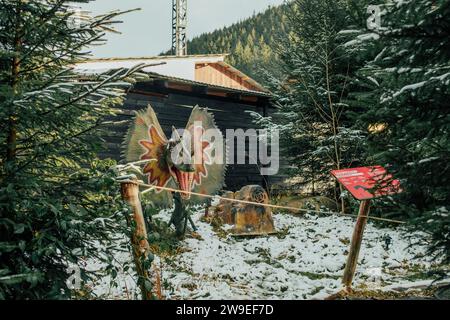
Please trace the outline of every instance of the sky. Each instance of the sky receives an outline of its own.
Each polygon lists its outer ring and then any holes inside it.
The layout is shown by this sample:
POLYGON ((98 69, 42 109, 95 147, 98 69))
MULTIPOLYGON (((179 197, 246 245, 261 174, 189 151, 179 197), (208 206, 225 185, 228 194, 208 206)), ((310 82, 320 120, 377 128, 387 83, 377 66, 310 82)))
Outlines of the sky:
MULTIPOLYGON (((122 17, 123 23, 115 27, 121 34, 107 34, 108 43, 102 46, 93 48, 93 57, 137 57, 157 55, 171 48, 171 14, 172 0, 96 0, 82 6, 82 9, 90 11, 94 14, 99 14, 114 10, 123 10, 141 8, 138 12, 129 13, 122 17)), ((270 5, 281 5, 285 0, 188 0, 188 38, 190 39, 197 35, 230 25, 235 22, 249 17, 254 13, 262 12, 270 5)))

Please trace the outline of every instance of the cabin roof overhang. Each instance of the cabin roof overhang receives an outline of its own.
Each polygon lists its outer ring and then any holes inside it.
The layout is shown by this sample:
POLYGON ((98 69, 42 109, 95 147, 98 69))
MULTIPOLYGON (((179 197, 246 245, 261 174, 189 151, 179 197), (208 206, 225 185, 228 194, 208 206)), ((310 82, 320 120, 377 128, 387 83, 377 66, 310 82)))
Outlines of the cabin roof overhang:
MULTIPOLYGON (((180 57, 176 56, 151 57, 133 58, 116 58, 94 59, 80 63, 75 66, 75 71, 87 77, 103 73, 109 73, 122 68, 129 69, 133 68, 139 65, 144 65, 140 72, 147 74, 148 79, 139 81, 133 88, 132 91, 147 94, 151 94, 152 90, 156 90, 160 93, 177 92, 184 92, 193 95, 198 95, 206 97, 212 97, 259 104, 262 101, 266 101, 272 98, 272 94, 260 84, 243 73, 225 62, 226 54, 217 54, 215 55, 193 55, 180 57), (201 68, 210 65, 221 70, 225 73, 232 76, 232 84, 206 79, 197 79, 196 74, 197 68, 201 68)), ((215 74, 214 78, 219 77, 215 74)))
POLYGON ((201 82, 194 81, 173 77, 165 76, 155 73, 151 73, 147 72, 148 80, 140 81, 131 89, 131 92, 150 95, 167 94, 171 92, 179 93, 209 98, 230 100, 243 103, 258 104, 262 102, 265 104, 272 98, 272 94, 268 92, 263 92, 247 90, 243 90, 221 86, 208 84, 201 82))
POLYGON ((236 88, 232 88, 213 84, 209 84, 204 82, 189 80, 181 78, 166 76, 156 73, 148 72, 146 73, 150 79, 142 82, 153 83, 156 81, 160 81, 164 87, 169 88, 185 88, 181 91, 190 91, 196 92, 203 91, 205 94, 217 92, 228 93, 232 93, 239 94, 245 96, 263 97, 268 98, 272 97, 271 93, 267 91, 263 91, 245 90, 236 88))

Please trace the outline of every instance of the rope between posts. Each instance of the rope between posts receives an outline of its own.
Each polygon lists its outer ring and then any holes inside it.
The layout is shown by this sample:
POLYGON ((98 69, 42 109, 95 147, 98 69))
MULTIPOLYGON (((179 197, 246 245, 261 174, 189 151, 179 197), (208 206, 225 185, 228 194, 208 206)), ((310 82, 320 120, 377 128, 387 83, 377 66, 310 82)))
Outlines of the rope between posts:
POLYGON ((213 199, 217 199, 230 202, 244 204, 266 207, 274 209, 282 209, 292 211, 302 212, 307 213, 316 213, 328 215, 336 215, 345 217, 360 218, 365 218, 380 221, 401 224, 405 224, 405 222, 386 218, 376 217, 366 215, 344 214, 346 213, 331 212, 316 210, 303 209, 294 207, 283 206, 270 204, 266 204, 242 200, 226 198, 219 196, 215 196, 202 194, 190 191, 184 191, 172 188, 155 186, 136 181, 128 180, 120 181, 118 182, 125 183, 132 183, 148 189, 143 193, 155 190, 173 192, 179 193, 206 198, 213 199))

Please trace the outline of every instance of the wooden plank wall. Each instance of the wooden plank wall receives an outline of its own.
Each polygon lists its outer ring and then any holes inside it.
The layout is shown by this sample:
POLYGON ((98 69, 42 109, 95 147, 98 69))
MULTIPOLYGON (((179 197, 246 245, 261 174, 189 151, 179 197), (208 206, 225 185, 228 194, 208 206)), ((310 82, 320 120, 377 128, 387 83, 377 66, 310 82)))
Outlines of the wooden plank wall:
MULTIPOLYGON (((134 116, 134 111, 145 109, 149 103, 154 109, 157 114, 161 125, 167 136, 170 137, 172 125, 178 128, 184 128, 192 111, 193 107, 197 105, 209 108, 214 115, 217 125, 225 135, 226 129, 245 129, 255 128, 250 115, 244 111, 249 110, 258 112, 262 114, 264 108, 260 106, 238 103, 210 98, 197 97, 174 92, 156 95, 132 92, 129 93, 125 102, 121 109, 121 114, 113 119, 114 123, 106 128, 108 132, 105 136, 105 140, 107 151, 101 154, 101 157, 121 160, 122 143, 131 122, 134 116)), ((246 165, 229 165, 226 178, 226 190, 236 191, 246 185, 256 184, 263 185, 278 180, 277 177, 272 177, 268 180, 261 176, 258 166, 250 164, 248 160, 246 165)))
POLYGON ((221 86, 244 90, 246 89, 251 90, 258 91, 259 89, 249 83, 243 78, 228 70, 225 67, 218 64, 206 64, 208 63, 203 64, 199 63, 200 64, 196 64, 195 75, 195 80, 201 82, 208 83, 221 86))

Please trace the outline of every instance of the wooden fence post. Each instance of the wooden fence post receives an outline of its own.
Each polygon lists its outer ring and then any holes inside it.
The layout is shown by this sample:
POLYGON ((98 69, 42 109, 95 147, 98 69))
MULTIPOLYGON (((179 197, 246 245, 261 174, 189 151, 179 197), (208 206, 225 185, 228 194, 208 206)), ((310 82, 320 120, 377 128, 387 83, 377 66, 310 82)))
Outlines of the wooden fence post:
MULTIPOLYGON (((151 283, 148 271, 145 268, 143 261, 148 258, 149 252, 149 244, 147 238, 147 233, 145 221, 141 204, 139 197, 139 187, 136 177, 131 181, 127 181, 121 182, 121 193, 123 200, 127 202, 132 209, 133 215, 134 228, 131 240, 134 259, 139 280, 143 300, 149 300, 153 299, 152 290, 149 290, 146 284, 151 283)), ((132 224, 130 217, 127 217, 130 227, 132 224)))
POLYGON ((367 223, 370 207, 370 200, 365 200, 361 202, 359 212, 359 216, 354 229, 353 235, 345 269, 343 279, 342 281, 347 291, 350 292, 353 279, 356 269, 360 250, 363 237, 364 230, 367 223))

